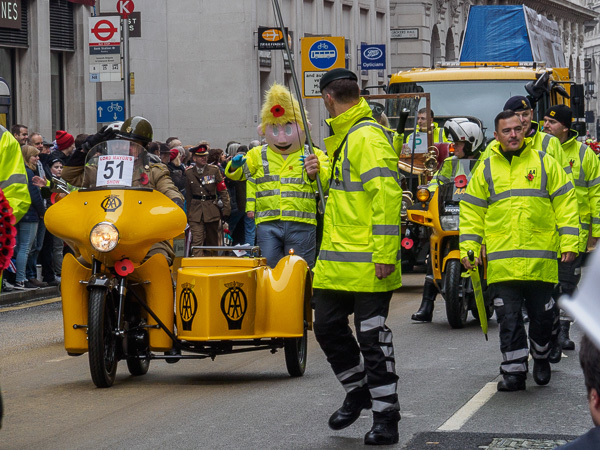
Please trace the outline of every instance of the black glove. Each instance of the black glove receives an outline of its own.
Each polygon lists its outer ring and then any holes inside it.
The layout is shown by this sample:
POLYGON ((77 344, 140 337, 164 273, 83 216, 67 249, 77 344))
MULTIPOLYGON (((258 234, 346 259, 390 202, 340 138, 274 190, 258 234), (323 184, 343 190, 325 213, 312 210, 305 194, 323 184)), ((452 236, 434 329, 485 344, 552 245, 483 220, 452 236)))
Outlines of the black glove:
POLYGON ((88 136, 88 137, 82 146, 81 150, 85 152, 89 151, 93 147, 101 143, 112 139, 116 136, 116 132, 113 128, 109 128, 109 126, 103 126, 99 132, 93 135, 88 136))

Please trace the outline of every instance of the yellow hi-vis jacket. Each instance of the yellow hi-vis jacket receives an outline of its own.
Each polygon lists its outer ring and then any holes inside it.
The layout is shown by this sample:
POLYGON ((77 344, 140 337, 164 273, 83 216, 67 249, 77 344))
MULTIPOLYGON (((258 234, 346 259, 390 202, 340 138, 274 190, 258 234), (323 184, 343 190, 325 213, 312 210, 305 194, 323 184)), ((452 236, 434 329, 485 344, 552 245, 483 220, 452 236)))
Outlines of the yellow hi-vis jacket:
MULTIPOLYGON (((308 147, 288 155, 286 159, 279 153, 269 149, 267 145, 252 148, 246 155, 246 160, 243 166, 230 173, 231 160, 227 165, 225 175, 234 180, 247 180, 247 192, 246 211, 254 211, 256 224, 268 221, 279 220, 301 222, 316 225, 316 202, 317 182, 310 180, 306 174, 300 157, 308 154, 308 147)), ((320 162, 320 175, 322 186, 326 186, 328 167, 328 158, 321 150, 313 148, 320 162)))
POLYGON ((485 237, 488 265, 488 283, 517 280, 531 280, 558 283, 558 270, 557 257, 560 252, 579 252, 579 221, 575 191, 571 181, 555 159, 543 152, 533 149, 528 141, 520 156, 514 155, 510 163, 501 152, 499 142, 493 146, 491 156, 480 164, 474 173, 460 204, 460 258, 465 258, 470 249, 478 256, 482 241, 485 237))
POLYGON ((365 100, 361 99, 359 103, 337 117, 326 120, 334 134, 324 140, 329 156, 333 160, 339 148, 339 155, 328 177, 331 181, 325 210, 323 238, 315 268, 313 286, 317 288, 356 292, 384 292, 393 290, 401 286, 400 227, 400 212, 402 200, 402 190, 399 183, 398 157, 382 126, 374 121, 370 108, 365 100), (374 263, 395 264, 395 272, 380 281, 376 276, 374 263))
MULTIPOLYGON (((540 150, 555 158, 568 174, 572 173, 562 150, 560 141, 555 137, 539 130, 539 124, 532 121, 531 127, 536 132, 531 136, 525 138, 531 140, 531 147, 536 150, 540 150)), ((493 139, 480 156, 479 160, 482 161, 486 159, 491 155, 492 149, 497 143, 497 141, 493 139)))
POLYGON ((3 192, 13 210, 13 214, 18 222, 29 209, 31 202, 28 187, 28 183, 25 166, 20 146, 18 142, 10 132, 0 125, 0 188, 3 192))
POLYGON ((454 182, 454 180, 457 176, 464 175, 470 180, 472 174, 479 163, 479 160, 475 161, 467 158, 460 159, 455 156, 450 156, 444 160, 442 166, 433 176, 427 187, 428 190, 433 193, 440 186, 444 184, 454 182))
POLYGON ((565 169, 569 169, 573 177, 579 210, 579 216, 581 227, 579 245, 579 251, 584 253, 587 249, 587 244, 590 227, 591 224, 592 237, 600 237, 600 161, 594 152, 587 145, 577 141, 577 133, 572 129, 569 138, 562 146, 564 157, 567 162, 565 169))

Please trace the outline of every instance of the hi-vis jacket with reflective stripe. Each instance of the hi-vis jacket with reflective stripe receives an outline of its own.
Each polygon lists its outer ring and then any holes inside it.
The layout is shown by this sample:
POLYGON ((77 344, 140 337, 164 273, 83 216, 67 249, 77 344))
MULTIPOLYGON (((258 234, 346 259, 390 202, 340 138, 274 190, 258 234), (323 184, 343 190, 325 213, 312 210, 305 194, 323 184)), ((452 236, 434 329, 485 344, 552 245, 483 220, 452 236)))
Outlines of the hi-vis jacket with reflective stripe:
MULTIPOLYGON (((302 222, 316 225, 316 201, 317 183, 310 180, 305 173, 301 159, 301 155, 308 155, 308 148, 289 154, 285 160, 281 154, 270 149, 266 145, 252 148, 247 154, 244 165, 231 173, 230 169, 231 161, 227 166, 225 172, 228 177, 234 180, 247 180, 247 194, 246 211, 255 211, 255 222, 259 224, 266 221, 280 220, 302 222)), ((322 185, 326 187, 329 164, 327 156, 320 150, 315 148, 315 153, 319 159, 321 170, 320 174, 322 185)))
MULTIPOLYGON (((433 122, 433 126, 432 133, 433 143, 446 143, 450 142, 446 136, 443 128, 440 128, 437 122, 433 122)), ((410 133, 405 139, 403 134, 397 134, 397 132, 394 136, 393 143, 398 152, 402 150, 402 143, 409 143, 410 138, 413 133, 410 133)), ((417 132, 421 131, 417 125, 417 132)))
POLYGON ((402 190, 399 184, 398 157, 381 126, 373 120, 370 108, 365 100, 361 99, 359 103, 340 115, 327 121, 334 134, 324 140, 329 155, 333 160, 336 149, 340 148, 339 157, 331 170, 331 182, 325 211, 323 237, 320 251, 314 271, 314 287, 318 288, 358 292, 381 292, 390 291, 401 286, 400 241, 400 211, 402 200, 402 190), (376 276, 374 263, 395 264, 395 272, 380 281, 376 276))
POLYGON ((585 252, 586 250, 590 226, 591 223, 593 237, 600 237, 600 161, 594 152, 586 145, 577 140, 577 133, 572 129, 568 140, 562 144, 562 147, 565 159, 573 177, 579 210, 579 215, 581 226, 579 252, 585 252))
POLYGON ((20 146, 18 142, 11 133, 0 125, 0 188, 3 192, 13 210, 13 214, 18 222, 28 210, 31 203, 27 182, 28 183, 25 166, 20 146))
POLYGON ((467 158, 460 159, 455 156, 452 156, 445 159, 441 168, 433 175, 432 179, 427 187, 430 192, 434 192, 441 185, 448 183, 453 182, 456 177, 460 175, 465 175, 469 181, 472 174, 479 163, 467 158))
MULTIPOLYGON (((538 122, 532 122, 531 127, 535 132, 533 135, 525 138, 531 140, 531 147, 534 149, 543 151, 556 159, 559 163, 565 169, 567 173, 571 173, 570 167, 568 167, 568 163, 565 158, 562 150, 560 141, 555 137, 549 134, 540 131, 538 122)), ((479 160, 482 161, 488 158, 491 154, 492 148, 497 144, 497 140, 492 140, 481 155, 479 160)))
POLYGON ((558 279, 557 255, 561 252, 578 252, 579 224, 575 191, 572 183, 565 172, 554 159, 545 153, 531 148, 529 141, 519 156, 514 155, 511 163, 502 155, 497 142, 492 148, 492 155, 478 166, 461 201, 460 214, 460 258, 466 257, 469 249, 478 255, 482 241, 485 237, 488 262, 488 283, 516 280, 533 280, 556 283, 558 279))

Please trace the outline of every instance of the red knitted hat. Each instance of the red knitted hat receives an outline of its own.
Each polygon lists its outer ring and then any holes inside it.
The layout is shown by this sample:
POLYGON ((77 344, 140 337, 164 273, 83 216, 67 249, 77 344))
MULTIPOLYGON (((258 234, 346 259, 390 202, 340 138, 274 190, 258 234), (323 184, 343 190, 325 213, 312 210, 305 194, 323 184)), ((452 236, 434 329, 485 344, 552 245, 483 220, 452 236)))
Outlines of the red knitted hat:
POLYGON ((170 150, 170 161, 174 160, 179 154, 179 151, 175 148, 174 148, 170 150))
POLYGON ((55 138, 58 149, 59 150, 64 150, 70 147, 74 142, 74 137, 70 134, 67 132, 63 130, 57 130, 55 138))

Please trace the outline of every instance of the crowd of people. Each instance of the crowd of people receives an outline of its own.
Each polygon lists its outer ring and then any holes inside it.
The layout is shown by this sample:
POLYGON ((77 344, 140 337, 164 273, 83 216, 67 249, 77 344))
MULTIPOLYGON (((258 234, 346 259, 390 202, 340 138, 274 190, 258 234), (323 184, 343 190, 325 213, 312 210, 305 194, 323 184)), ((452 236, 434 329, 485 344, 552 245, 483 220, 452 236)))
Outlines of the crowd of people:
MULTIPOLYGON (((180 193, 182 200, 181 204, 188 214, 192 246, 207 246, 247 244, 255 245, 255 224, 252 214, 246 214, 246 180, 229 180, 224 175, 226 165, 234 156, 247 154, 249 148, 262 145, 260 141, 254 140, 245 145, 235 141, 228 142, 224 149, 212 148, 209 142, 203 140, 196 145, 185 145, 178 137, 170 137, 164 142, 154 141, 150 138, 143 142, 152 163, 166 166, 175 189, 180 193), (216 196, 213 191, 213 185, 218 191, 216 196)), ((27 185, 31 204, 16 226, 17 230, 16 244, 11 265, 4 271, 2 282, 2 293, 14 290, 30 290, 59 285, 61 278, 62 260, 65 253, 72 251, 63 241, 49 232, 44 225, 44 215, 46 210, 63 195, 78 187, 63 180, 63 168, 69 165, 73 154, 80 152, 86 142, 93 141, 95 135, 81 134, 75 136, 64 130, 58 130, 52 141, 46 140, 39 132, 30 133, 26 125, 14 124, 10 131, 20 146, 27 177, 27 185)), ((116 131, 120 130, 122 123, 116 123, 108 127, 116 131)), ((200 251, 193 251, 193 255, 200 255, 200 251)))

